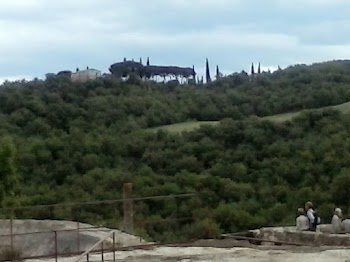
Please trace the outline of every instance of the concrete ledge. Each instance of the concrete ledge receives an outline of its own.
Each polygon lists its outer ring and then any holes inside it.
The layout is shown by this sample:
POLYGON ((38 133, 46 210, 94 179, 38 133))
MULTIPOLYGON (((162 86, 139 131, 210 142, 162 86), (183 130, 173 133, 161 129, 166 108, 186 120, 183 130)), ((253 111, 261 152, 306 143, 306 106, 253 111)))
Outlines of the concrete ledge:
POLYGON ((268 240, 278 241, 282 241, 299 244, 301 243, 305 243, 305 245, 330 246, 350 246, 350 234, 335 234, 331 233, 331 225, 320 225, 317 232, 303 231, 296 231, 295 227, 280 227, 262 228, 258 230, 251 230, 255 237, 268 240))

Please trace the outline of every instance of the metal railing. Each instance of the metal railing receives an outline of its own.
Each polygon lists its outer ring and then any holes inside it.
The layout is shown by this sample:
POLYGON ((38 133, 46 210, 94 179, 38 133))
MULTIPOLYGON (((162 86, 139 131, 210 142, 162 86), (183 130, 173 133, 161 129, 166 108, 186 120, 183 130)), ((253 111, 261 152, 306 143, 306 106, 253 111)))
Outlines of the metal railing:
POLYGON ((181 198, 185 198, 192 197, 196 195, 196 193, 184 193, 182 194, 177 194, 163 195, 144 197, 132 197, 116 199, 103 200, 95 201, 75 202, 71 203, 45 204, 47 205, 30 205, 26 206, 14 207, 0 208, 1 211, 12 211, 30 209, 37 209, 55 207, 65 207, 84 206, 91 205, 112 204, 124 202, 130 200, 134 202, 136 201, 153 200, 161 200, 168 199, 181 198))
MULTIPOLYGON (((8 210, 9 217, 0 225, 3 234, 0 237, 0 245, 11 251, 22 251, 22 247, 25 246, 25 252, 21 252, 20 260, 29 259, 53 258, 57 261, 59 257, 82 255, 85 250, 90 250, 89 254, 93 254, 97 251, 89 246, 97 239, 92 238, 90 233, 84 235, 84 232, 94 231, 93 236, 102 239, 97 243, 103 243, 100 249, 102 253, 101 258, 103 258, 105 252, 114 252, 130 246, 136 247, 136 243, 142 244, 141 237, 139 241, 135 240, 123 246, 116 246, 116 232, 125 232, 122 227, 119 230, 119 224, 107 224, 99 226, 91 226, 92 222, 86 221, 88 224, 72 221, 68 218, 63 220, 63 223, 69 222, 68 228, 61 228, 61 222, 53 217, 52 226, 53 230, 38 226, 36 231, 30 228, 34 228, 30 220, 41 223, 39 219, 32 219, 31 214, 41 214, 54 208, 75 207, 74 211, 79 213, 88 210, 93 214, 101 204, 110 205, 118 203, 146 201, 139 204, 144 207, 144 203, 151 206, 158 201, 173 199, 177 204, 196 195, 195 193, 183 193, 185 194, 151 196, 141 197, 126 197, 119 199, 93 201, 74 203, 66 203, 31 206, 26 206, 0 209, 0 213, 4 216, 8 210), (113 235, 113 249, 110 244, 105 245, 106 240, 113 235), (27 241, 32 241, 32 251, 27 252, 28 248, 27 241), (46 244, 47 248, 42 248, 44 243, 37 243, 32 239, 38 239, 46 244), (84 206, 91 206, 91 210, 84 208, 84 206), (66 239, 69 239, 70 246, 67 246, 66 239), (184 198, 179 202, 175 199, 184 198), (24 219, 23 214, 29 219, 24 219), (13 218, 18 217, 19 221, 13 218), (28 221, 29 226, 25 225, 28 221), (26 212, 21 212, 26 209, 26 212), (81 209, 76 207, 82 207, 81 209), (43 209, 36 212, 39 209, 43 209)), ((158 226, 169 223, 171 226, 189 223, 193 220, 192 215, 183 213, 179 215, 175 211, 171 216, 157 217, 132 216, 132 221, 126 221, 136 228, 137 233, 140 229, 147 230, 154 225, 158 226)), ((123 223, 122 217, 118 217, 123 228, 123 223)), ((131 206, 132 210, 129 213, 134 213, 134 207, 131 206)), ((143 211, 137 209, 136 214, 143 211)), ((163 243, 163 240, 159 240, 158 243, 163 243)), ((161 206, 168 202, 161 203, 161 206)), ((107 212, 111 209, 106 208, 107 212)), ((117 245, 119 243, 117 238, 117 245)))
POLYGON ((90 254, 94 252, 101 252, 101 261, 103 262, 104 260, 104 255, 106 250, 104 249, 104 245, 103 243, 112 236, 113 241, 112 248, 109 250, 112 250, 113 256, 113 261, 115 261, 115 256, 116 238, 116 231, 113 230, 104 238, 99 241, 90 248, 83 253, 76 259, 75 258, 74 262, 78 262, 82 260, 85 256, 87 262, 91 261, 89 259, 90 254), (101 249, 99 250, 94 250, 99 246, 101 246, 101 249))

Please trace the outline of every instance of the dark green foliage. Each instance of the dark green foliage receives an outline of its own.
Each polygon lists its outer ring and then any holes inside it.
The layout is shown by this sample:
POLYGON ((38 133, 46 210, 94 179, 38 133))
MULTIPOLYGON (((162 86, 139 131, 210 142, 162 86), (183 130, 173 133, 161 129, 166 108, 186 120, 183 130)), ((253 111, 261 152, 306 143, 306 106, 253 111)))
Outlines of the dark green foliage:
MULTIPOLYGON (((262 226, 294 223, 296 209, 309 200, 314 201, 324 222, 330 220, 332 208, 339 205, 346 211, 349 205, 348 190, 350 183, 350 116, 331 109, 305 112, 292 121, 284 123, 274 123, 249 116, 254 115, 261 116, 338 104, 350 100, 350 66, 348 62, 332 62, 309 67, 300 65, 272 73, 262 73, 252 82, 245 72, 221 78, 217 81, 199 87, 187 86, 176 87, 133 80, 127 83, 111 78, 101 79, 85 83, 72 83, 66 78, 51 78, 45 81, 38 80, 26 83, 6 83, 0 87, 0 159, 1 199, 4 205, 20 204, 32 205, 121 198, 121 189, 124 182, 133 182, 135 196, 165 195, 186 192, 198 192, 197 196, 189 199, 139 202, 135 205, 135 220, 143 224, 136 230, 151 239, 170 240, 188 237, 215 237, 221 232, 238 231, 262 226), (192 120, 222 120, 218 126, 203 126, 197 130, 180 134, 173 134, 162 131, 155 133, 145 131, 144 128, 192 120), (144 223, 151 221, 180 218, 192 218, 191 222, 144 223), (21 186, 16 188, 17 179, 21 186)), ((61 208, 16 212, 17 217, 71 219, 98 224, 118 226, 121 221, 121 205, 109 206, 88 206, 81 208, 61 208)))
POLYGON ((16 171, 16 149, 12 140, 10 137, 2 137, 0 140, 0 182, 1 180, 0 189, 0 202, 3 206, 6 199, 7 205, 11 205, 15 204, 15 198, 14 200, 16 190, 18 190, 18 179, 16 171))

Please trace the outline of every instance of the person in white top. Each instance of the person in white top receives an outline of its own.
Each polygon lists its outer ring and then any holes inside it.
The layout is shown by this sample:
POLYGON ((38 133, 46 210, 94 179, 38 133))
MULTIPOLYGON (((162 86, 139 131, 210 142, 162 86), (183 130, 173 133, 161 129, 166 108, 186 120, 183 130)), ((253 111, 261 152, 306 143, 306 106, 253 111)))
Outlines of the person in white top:
POLYGON ((298 208, 298 215, 299 215, 296 219, 296 230, 299 231, 308 231, 309 229, 309 220, 307 216, 306 217, 305 212, 303 208, 298 208))
POLYGON ((343 220, 342 223, 342 227, 344 231, 342 232, 346 233, 350 233, 350 219, 348 218, 347 218, 343 220))
POLYGON ((320 223, 320 219, 317 215, 314 209, 314 207, 313 203, 309 201, 305 205, 305 209, 307 213, 306 214, 309 220, 310 229, 308 230, 315 232, 318 224, 320 223))
POLYGON ((332 218, 331 224, 332 224, 333 233, 337 234, 345 232, 344 231, 344 227, 342 223, 342 219, 343 215, 342 214, 342 210, 340 208, 336 208, 334 212, 334 214, 332 218))

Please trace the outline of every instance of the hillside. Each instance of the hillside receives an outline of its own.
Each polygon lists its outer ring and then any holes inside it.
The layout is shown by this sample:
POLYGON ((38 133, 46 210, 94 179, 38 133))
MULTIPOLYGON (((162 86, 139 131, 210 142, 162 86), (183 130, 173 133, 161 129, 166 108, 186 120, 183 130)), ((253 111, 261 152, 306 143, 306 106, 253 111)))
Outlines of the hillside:
MULTIPOLYGON (((152 201, 138 202, 135 208, 135 218, 139 221, 150 220, 154 221, 138 229, 141 235, 149 239, 164 240, 216 236, 222 232, 230 232, 263 226, 294 223, 294 210, 310 198, 318 204, 321 216, 327 221, 335 205, 340 205, 346 211, 350 204, 347 197, 350 181, 347 175, 350 167, 350 116, 332 108, 308 111, 308 109, 334 106, 344 112, 348 112, 350 97, 350 65, 348 61, 334 61, 310 66, 299 65, 272 73, 264 73, 251 80, 245 73, 236 73, 207 85, 174 87, 164 84, 154 84, 135 81, 123 82, 110 78, 104 78, 84 84, 72 83, 66 78, 51 79, 40 81, 6 83, 0 87, 0 181, 0 200, 3 206, 67 203, 99 199, 120 199, 123 182, 134 182, 134 196, 166 195, 187 192, 198 192, 197 196, 189 200, 161 202, 152 201), (202 121, 208 124, 185 134, 166 132, 143 132, 146 129, 186 122, 190 122, 189 130, 202 121), (160 224, 155 222, 162 218, 191 217, 193 224, 160 224), (269 119, 284 119, 293 115, 285 113, 306 110, 287 122, 257 121, 252 115, 269 119)), ((121 207, 108 208, 103 206, 65 209, 32 210, 15 213, 18 218, 41 218, 76 220, 92 224, 119 225, 122 216, 121 207)), ((184 128, 184 124, 170 126, 171 130, 184 128)))

